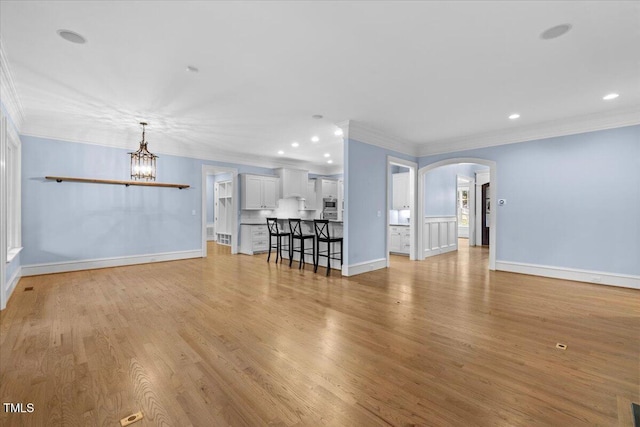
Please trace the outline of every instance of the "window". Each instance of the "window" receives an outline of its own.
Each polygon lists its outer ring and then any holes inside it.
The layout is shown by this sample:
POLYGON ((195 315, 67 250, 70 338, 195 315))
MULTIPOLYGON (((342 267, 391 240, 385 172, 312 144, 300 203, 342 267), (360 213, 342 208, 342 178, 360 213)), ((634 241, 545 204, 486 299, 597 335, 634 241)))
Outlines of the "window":
POLYGON ((466 227, 469 225, 469 212, 468 187, 462 187, 458 189, 458 198, 457 196, 458 207, 457 211, 458 215, 458 220, 459 226, 466 227))
POLYGON ((19 137, 14 130, 8 123, 6 117, 2 117, 2 136, 6 141, 6 153, 5 157, 6 179, 6 188, 5 188, 7 200, 6 210, 7 250, 7 261, 11 261, 21 249, 21 184, 20 180, 21 158, 21 146, 19 137))

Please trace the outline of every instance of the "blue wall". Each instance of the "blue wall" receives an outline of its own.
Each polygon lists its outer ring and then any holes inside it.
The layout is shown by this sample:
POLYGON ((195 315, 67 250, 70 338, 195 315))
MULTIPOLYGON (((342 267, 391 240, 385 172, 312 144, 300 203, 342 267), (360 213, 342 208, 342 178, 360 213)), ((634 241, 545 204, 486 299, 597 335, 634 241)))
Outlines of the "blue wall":
POLYGON ((345 190, 345 234, 347 238, 345 242, 345 264, 351 265, 379 259, 386 258, 386 200, 387 156, 392 156, 416 162, 417 158, 354 140, 346 140, 344 146, 345 172, 344 176, 345 190), (379 210, 381 215, 377 216, 379 210))
POLYGON ((445 154, 419 158, 420 167, 448 158, 471 157, 496 161, 498 197, 507 199, 507 205, 497 209, 497 260, 634 275, 640 275, 640 164, 640 126, 627 127, 445 154))
POLYGON ((488 166, 465 163, 442 166, 425 173, 424 200, 424 216, 457 216, 457 211, 456 201, 457 193, 457 176, 459 175, 473 178, 476 171, 483 170, 488 170, 488 166))
POLYGON ((188 184, 191 188, 182 190, 168 188, 124 186, 47 181, 45 175, 129 180, 129 150, 25 136, 22 136, 22 235, 23 241, 22 264, 27 265, 192 250, 199 250, 201 245, 201 174, 203 164, 237 168, 240 173, 273 174, 270 169, 166 155, 161 155, 158 161, 157 181, 188 184))

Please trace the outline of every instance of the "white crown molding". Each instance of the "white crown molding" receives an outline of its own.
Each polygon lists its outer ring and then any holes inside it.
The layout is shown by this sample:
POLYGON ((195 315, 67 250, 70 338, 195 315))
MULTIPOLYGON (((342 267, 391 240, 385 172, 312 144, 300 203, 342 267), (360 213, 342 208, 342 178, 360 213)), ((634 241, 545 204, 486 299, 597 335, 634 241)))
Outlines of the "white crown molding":
POLYGON ((5 107, 10 118, 10 119, 19 132, 24 122, 24 111, 18 96, 2 41, 0 38, 0 100, 5 107))
POLYGON ((566 119, 561 119, 513 129, 485 133, 450 139, 421 145, 419 152, 420 157, 509 144, 582 133, 640 124, 640 105, 632 108, 578 116, 566 119))
POLYGON ((368 125, 352 120, 348 122, 348 130, 345 134, 348 139, 354 140, 383 148, 415 157, 418 155, 419 149, 418 145, 398 137, 389 135, 383 132, 373 128, 368 125))

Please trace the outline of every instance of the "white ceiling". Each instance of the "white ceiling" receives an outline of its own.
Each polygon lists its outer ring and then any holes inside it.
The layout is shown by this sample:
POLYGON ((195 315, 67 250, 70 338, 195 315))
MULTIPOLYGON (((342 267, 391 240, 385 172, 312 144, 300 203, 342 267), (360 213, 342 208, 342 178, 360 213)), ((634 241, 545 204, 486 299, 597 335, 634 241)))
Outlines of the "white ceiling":
POLYGON ((134 148, 140 136, 138 120, 150 121, 147 133, 151 151, 174 154, 235 157, 243 162, 296 161, 320 171, 328 171, 323 154, 330 153, 338 169, 342 164, 342 140, 333 134, 337 124, 351 119, 427 152, 430 146, 456 146, 454 141, 550 124, 580 116, 627 114, 640 106, 640 3, 636 1, 476 2, 403 2, 367 1, 318 2, 56 1, 2 1, 0 27, 3 45, 25 113, 24 134, 134 148), (542 40, 539 36, 546 28, 569 22, 574 28, 560 39, 542 40), (60 29, 74 30, 89 40, 83 45, 68 43, 55 33, 60 29), (601 97, 610 92, 619 92, 620 98, 605 103, 601 97), (188 64, 200 68, 197 74, 184 71, 188 64), (522 114, 516 121, 506 119, 513 111, 522 114), (320 143, 311 143, 311 135, 319 135, 320 143), (322 120, 311 119, 313 114, 323 114, 322 120), (290 146, 294 140, 301 144, 296 150, 290 146))

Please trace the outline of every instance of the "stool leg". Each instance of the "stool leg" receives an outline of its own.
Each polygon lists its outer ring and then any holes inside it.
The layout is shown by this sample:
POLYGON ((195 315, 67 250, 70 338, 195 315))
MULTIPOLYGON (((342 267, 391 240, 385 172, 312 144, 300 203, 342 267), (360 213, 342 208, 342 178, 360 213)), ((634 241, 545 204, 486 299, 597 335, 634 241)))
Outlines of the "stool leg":
POLYGON ((269 242, 269 252, 267 262, 269 262, 271 254, 272 244, 272 237, 270 233, 269 242))
POLYGON ((342 268, 343 262, 343 242, 341 239, 340 244, 340 265, 342 268))
POLYGON ((326 276, 329 276, 330 272, 330 268, 331 268, 330 264, 331 256, 331 243, 329 242, 327 242, 327 265, 326 276))
POLYGON ((293 266, 292 265, 293 257, 293 251, 291 245, 292 247, 293 236, 290 236, 290 240, 289 255, 290 259, 289 263, 289 267, 293 266))
POLYGON ((315 245, 314 262, 314 273, 317 272, 318 265, 319 261, 319 241, 316 241, 315 245))
POLYGON ((278 261, 280 252, 281 240, 280 236, 276 236, 276 260, 275 262, 277 265, 278 261))
POLYGON ((299 269, 301 269, 305 261, 304 258, 304 243, 306 239, 302 238, 300 240, 300 252, 299 269))

